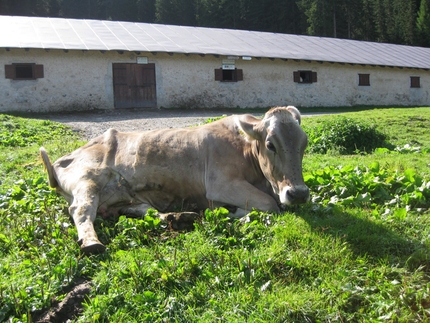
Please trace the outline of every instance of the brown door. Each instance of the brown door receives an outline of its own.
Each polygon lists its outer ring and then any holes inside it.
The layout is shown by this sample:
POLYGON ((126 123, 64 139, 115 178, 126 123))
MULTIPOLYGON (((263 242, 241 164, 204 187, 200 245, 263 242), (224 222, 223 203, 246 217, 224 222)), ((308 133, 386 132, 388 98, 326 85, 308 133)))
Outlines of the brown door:
POLYGON ((115 108, 151 108, 156 107, 156 89, 155 68, 155 64, 142 64, 120 63, 113 63, 113 78, 114 94, 115 108))

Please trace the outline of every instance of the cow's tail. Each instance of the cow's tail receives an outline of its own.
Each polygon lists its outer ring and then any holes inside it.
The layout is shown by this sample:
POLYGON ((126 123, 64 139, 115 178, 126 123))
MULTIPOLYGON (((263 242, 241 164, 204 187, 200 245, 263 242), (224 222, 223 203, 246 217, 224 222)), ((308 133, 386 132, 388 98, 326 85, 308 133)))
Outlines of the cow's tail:
POLYGON ((44 164, 44 167, 48 174, 48 178, 49 184, 52 188, 58 187, 58 183, 55 176, 55 171, 50 160, 47 152, 44 147, 41 147, 39 151, 40 151, 40 155, 44 164))

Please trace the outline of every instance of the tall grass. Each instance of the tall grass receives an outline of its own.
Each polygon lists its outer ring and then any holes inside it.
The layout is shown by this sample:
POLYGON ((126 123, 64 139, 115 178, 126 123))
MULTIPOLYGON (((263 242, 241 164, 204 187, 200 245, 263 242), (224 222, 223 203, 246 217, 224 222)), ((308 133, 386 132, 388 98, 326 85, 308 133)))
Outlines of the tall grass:
MULTIPOLYGON (((242 221, 227 219, 225 209, 207 210, 192 232, 171 232, 154 217, 154 211, 141 218, 96 219, 96 232, 108 248, 105 254, 87 257, 80 254, 76 230, 66 210, 67 204, 49 188, 37 151, 42 141, 55 159, 81 145, 78 137, 63 126, 45 121, 0 116, 0 136, 10 136, 11 127, 27 128, 33 139, 23 142, 22 138, 8 139, 8 144, 0 143, 0 169, 1 173, 0 208, 0 321, 31 322, 65 295, 65 291, 83 277, 92 281, 92 291, 86 300, 83 313, 69 319, 79 322, 430 322, 430 201, 429 190, 430 108, 378 109, 345 114, 349 119, 375 124, 395 148, 351 155, 340 155, 334 149, 327 154, 306 153, 304 161, 304 175, 313 195, 313 203, 291 208, 280 214, 269 214, 254 211, 242 221)), ((303 128, 308 129, 337 116, 303 118, 303 128)))

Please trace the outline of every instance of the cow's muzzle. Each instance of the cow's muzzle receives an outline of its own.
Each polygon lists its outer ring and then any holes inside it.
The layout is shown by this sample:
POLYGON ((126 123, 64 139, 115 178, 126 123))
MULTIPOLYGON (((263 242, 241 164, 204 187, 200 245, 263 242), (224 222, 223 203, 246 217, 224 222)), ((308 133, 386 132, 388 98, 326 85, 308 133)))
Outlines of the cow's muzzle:
POLYGON ((308 202, 310 199, 310 195, 309 188, 305 185, 301 185, 297 186, 287 186, 282 189, 280 196, 280 202, 285 205, 302 204, 308 202))

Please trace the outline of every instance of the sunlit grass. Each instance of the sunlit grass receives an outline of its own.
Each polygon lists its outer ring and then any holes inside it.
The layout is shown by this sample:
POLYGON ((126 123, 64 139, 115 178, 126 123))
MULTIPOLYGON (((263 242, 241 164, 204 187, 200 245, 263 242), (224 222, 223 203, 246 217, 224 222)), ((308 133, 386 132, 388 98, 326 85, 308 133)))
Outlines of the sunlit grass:
MULTIPOLYGON (((42 140, 53 160, 83 144, 72 131, 39 120, 7 118, 7 128, 0 123, 0 133, 18 125, 29 130, 35 140, 18 146, 0 145, 0 321, 31 322, 55 301, 63 299, 65 289, 83 277, 92 281, 92 291, 86 300, 83 315, 71 321, 86 322, 425 322, 430 320, 430 229, 429 200, 424 186, 420 192, 418 183, 429 183, 430 108, 402 109, 380 109, 349 113, 348 117, 374 123, 387 134, 391 145, 402 147, 406 144, 420 148, 420 152, 407 150, 341 156, 332 151, 329 155, 305 154, 304 173, 319 202, 291 208, 281 214, 252 213, 246 221, 229 220, 222 209, 207 212, 192 232, 171 232, 155 219, 153 212, 142 218, 97 219, 95 227, 100 239, 108 246, 105 254, 87 257, 80 254, 75 226, 67 213, 67 204, 49 188, 37 153, 42 140), (376 176, 391 184, 390 188, 403 187, 397 191, 387 190, 389 194, 398 195, 398 199, 392 202, 376 198, 372 201, 360 197, 363 192, 350 191, 352 203, 345 197, 329 200, 351 181, 350 176, 357 176, 362 191, 374 186, 376 176), (423 194, 420 204, 412 204, 419 192, 423 194), (336 172, 335 168, 351 170, 347 172, 336 172), (311 184, 310 175, 313 179, 321 184, 311 184)), ((302 119, 305 129, 335 115, 302 119)))

